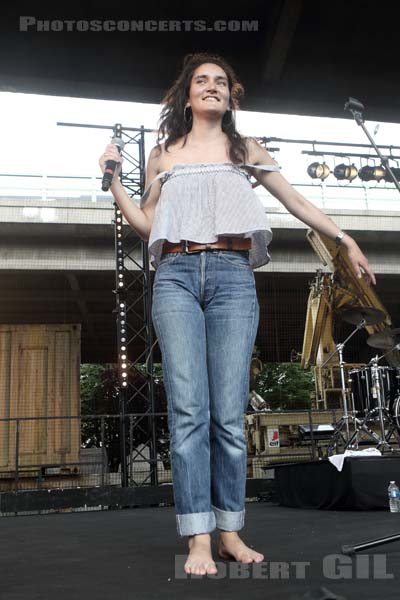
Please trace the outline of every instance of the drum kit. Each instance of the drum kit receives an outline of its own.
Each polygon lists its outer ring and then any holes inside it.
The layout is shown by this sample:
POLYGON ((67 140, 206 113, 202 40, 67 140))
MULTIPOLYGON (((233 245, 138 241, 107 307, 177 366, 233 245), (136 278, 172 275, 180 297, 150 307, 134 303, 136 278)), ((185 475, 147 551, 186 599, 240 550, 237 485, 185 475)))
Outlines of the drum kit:
POLYGON ((366 343, 373 348, 385 351, 381 356, 376 355, 366 366, 355 368, 349 371, 348 387, 346 384, 345 363, 343 359, 343 349, 353 335, 366 326, 378 324, 385 319, 385 315, 382 311, 369 307, 351 307, 341 311, 341 319, 357 326, 344 342, 337 344, 335 350, 320 367, 323 367, 338 353, 341 378, 341 387, 343 403, 343 417, 336 423, 331 444, 328 449, 328 454, 342 446, 346 449, 357 449, 361 438, 367 436, 372 439, 378 449, 393 451, 389 441, 394 433, 400 443, 400 367, 382 366, 378 364, 392 352, 400 349, 400 328, 394 329, 387 328, 380 332, 369 336, 366 343))

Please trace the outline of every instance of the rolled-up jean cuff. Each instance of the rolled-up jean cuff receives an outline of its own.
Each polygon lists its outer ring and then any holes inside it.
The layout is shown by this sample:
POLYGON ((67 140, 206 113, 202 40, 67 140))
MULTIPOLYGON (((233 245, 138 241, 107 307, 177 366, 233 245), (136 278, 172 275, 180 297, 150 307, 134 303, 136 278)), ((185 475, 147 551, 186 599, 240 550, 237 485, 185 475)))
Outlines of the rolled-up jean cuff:
POLYGON ((245 516, 245 509, 236 512, 232 511, 226 511, 218 508, 212 505, 212 509, 215 515, 216 521, 216 527, 223 530, 230 531, 237 531, 243 528, 244 524, 245 516))
POLYGON ((200 513, 178 514, 176 516, 178 534, 182 537, 196 534, 209 533, 216 528, 216 521, 214 512, 204 512, 200 513))

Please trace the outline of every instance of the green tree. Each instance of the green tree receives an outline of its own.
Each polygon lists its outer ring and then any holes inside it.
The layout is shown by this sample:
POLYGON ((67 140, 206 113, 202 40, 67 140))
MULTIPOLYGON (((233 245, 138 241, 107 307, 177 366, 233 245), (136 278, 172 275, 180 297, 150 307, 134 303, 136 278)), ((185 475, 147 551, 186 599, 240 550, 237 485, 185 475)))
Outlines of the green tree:
POLYGON ((297 363, 264 363, 262 371, 256 377, 256 391, 270 406, 271 410, 282 410, 307 409, 311 407, 314 390, 314 376, 312 371, 306 371, 297 363))
MULTIPOLYGON (((117 365, 111 364, 82 364, 81 369, 81 413, 82 417, 81 438, 83 447, 99 447, 102 443, 106 448, 109 459, 109 466, 112 471, 117 471, 120 463, 120 421, 118 416, 120 412, 118 391, 119 387, 117 365), (103 418, 89 418, 97 415, 108 415, 103 418)), ((146 395, 146 376, 145 365, 137 364, 129 373, 130 392, 134 389, 139 390, 133 396, 126 409, 127 414, 132 413, 146 413, 149 408, 146 395)), ((127 421, 127 453, 132 445, 133 449, 148 441, 151 433, 150 428, 150 417, 131 417, 127 421), (129 439, 130 424, 132 433, 131 439, 129 439)), ((168 421, 167 416, 157 416, 156 424, 157 451, 160 455, 166 469, 170 469, 169 442, 168 421)), ((167 404, 162 379, 162 368, 160 364, 153 364, 154 384, 155 412, 167 412, 167 404)))

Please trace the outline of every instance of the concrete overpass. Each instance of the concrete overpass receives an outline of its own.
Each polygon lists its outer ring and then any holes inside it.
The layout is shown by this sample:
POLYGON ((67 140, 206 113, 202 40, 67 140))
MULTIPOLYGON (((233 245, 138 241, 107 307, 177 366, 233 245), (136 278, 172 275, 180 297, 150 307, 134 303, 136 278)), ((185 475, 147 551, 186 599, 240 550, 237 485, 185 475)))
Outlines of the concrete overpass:
MULTIPOLYGON (((95 199, 46 199, 0 196, 0 299, 1 323, 82 323, 82 362, 113 362, 116 356, 114 274, 113 200, 110 195, 95 199)), ((271 246, 272 262, 255 271, 261 311, 261 318, 257 343, 264 360, 289 360, 291 348, 301 351, 304 322, 309 285, 315 273, 322 265, 305 238, 307 228, 270 196, 263 199, 275 234, 271 246)), ((376 291, 391 315, 394 325, 400 325, 400 210, 383 210, 353 209, 349 205, 345 208, 324 207, 324 211, 341 227, 355 237, 367 255, 377 275, 376 291)), ((358 354, 370 355, 371 349, 365 347, 365 339, 357 341, 351 352, 358 354)))

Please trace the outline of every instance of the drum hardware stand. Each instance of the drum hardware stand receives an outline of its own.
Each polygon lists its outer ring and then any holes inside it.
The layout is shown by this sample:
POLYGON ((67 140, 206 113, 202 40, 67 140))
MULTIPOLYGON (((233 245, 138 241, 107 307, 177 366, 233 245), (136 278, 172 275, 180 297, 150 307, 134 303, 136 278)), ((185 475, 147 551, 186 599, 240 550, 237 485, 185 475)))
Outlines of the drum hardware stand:
MULTIPOLYGON (((395 434, 396 440, 399 445, 400 445, 400 440, 398 426, 392 421, 390 424, 390 428, 387 434, 386 435, 386 441, 389 442, 394 432, 395 434)), ((392 453, 397 453, 399 452, 392 448, 392 453)))
MULTIPOLYGON (((367 339, 367 344, 375 348, 383 349, 388 351, 377 359, 378 362, 387 356, 395 350, 400 350, 400 343, 395 342, 399 340, 400 328, 388 329, 372 335, 367 339)), ((389 421, 389 430, 386 436, 386 441, 389 442, 394 432, 398 444, 400 447, 400 422, 398 418, 400 415, 400 381, 396 381, 395 388, 396 397, 392 400, 390 398, 388 408, 385 403, 386 415, 389 421)), ((396 374, 396 380, 400 380, 400 375, 396 374)))
POLYGON ((383 403, 382 396, 382 388, 379 376, 378 363, 386 354, 379 357, 377 356, 371 360, 369 364, 371 368, 373 387, 372 385, 373 393, 378 402, 378 407, 369 411, 361 422, 357 419, 359 421, 359 425, 351 437, 348 442, 348 446, 352 445, 353 441, 356 441, 356 446, 358 446, 358 438, 361 432, 364 431, 378 442, 377 447, 378 449, 382 448, 392 450, 389 443, 386 438, 385 427, 383 418, 384 414, 391 426, 393 424, 393 420, 383 403), (367 427, 366 423, 374 419, 374 413, 378 413, 380 425, 380 437, 370 429, 367 427))
MULTIPOLYGON (((388 442, 395 431, 396 433, 397 442, 400 444, 398 427, 391 413, 382 402, 382 395, 378 401, 378 408, 371 410, 366 417, 367 420, 369 414, 379 411, 380 415, 381 430, 382 436, 385 440, 387 446, 393 451, 388 442), (385 434, 383 422, 383 412, 386 417, 388 422, 389 432, 385 434)), ((381 387, 378 374, 378 362, 395 350, 400 350, 400 344, 395 344, 389 351, 379 357, 377 356, 370 361, 371 366, 371 370, 373 374, 373 383, 377 382, 378 389, 381 390, 381 387)), ((400 398, 399 396, 396 401, 399 402, 400 398)))
MULTIPOLYGON (((345 443, 345 449, 349 448, 350 431, 349 420, 352 420, 355 428, 355 434, 357 431, 357 427, 362 424, 359 419, 353 415, 349 415, 347 401, 347 392, 344 367, 345 363, 343 359, 343 349, 356 332, 365 327, 366 323, 366 319, 362 319, 350 335, 346 339, 344 342, 337 344, 335 350, 321 366, 322 369, 333 357, 337 352, 339 356, 339 364, 341 376, 341 381, 344 415, 335 425, 335 430, 333 436, 333 445, 328 448, 328 452, 335 446, 337 446, 337 440, 340 435, 345 443), (343 438, 342 430, 345 428, 346 432, 346 439, 343 438)), ((355 436, 353 435, 351 439, 355 436)))
POLYGON ((356 413, 353 400, 352 415, 349 415, 347 404, 347 391, 344 370, 343 349, 346 344, 357 331, 368 325, 376 324, 384 320, 386 314, 382 311, 371 307, 360 307, 350 306, 341 310, 341 319, 356 326, 355 329, 342 344, 338 344, 333 354, 323 363, 322 368, 329 362, 337 351, 339 354, 340 360, 339 364, 340 366, 344 415, 335 426, 332 443, 327 449, 328 455, 334 447, 337 449, 340 437, 344 444, 345 449, 349 448, 353 439, 356 439, 356 435, 360 427, 378 443, 382 442, 379 437, 355 416, 356 413), (353 422, 355 431, 350 440, 350 436, 349 419, 353 422), (344 427, 346 431, 346 440, 342 434, 344 427))

